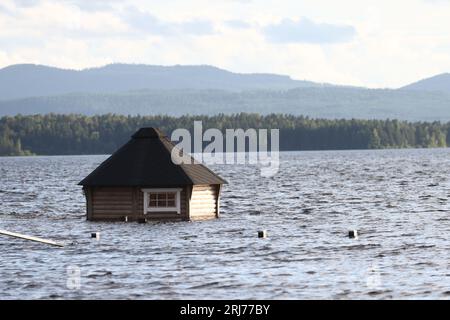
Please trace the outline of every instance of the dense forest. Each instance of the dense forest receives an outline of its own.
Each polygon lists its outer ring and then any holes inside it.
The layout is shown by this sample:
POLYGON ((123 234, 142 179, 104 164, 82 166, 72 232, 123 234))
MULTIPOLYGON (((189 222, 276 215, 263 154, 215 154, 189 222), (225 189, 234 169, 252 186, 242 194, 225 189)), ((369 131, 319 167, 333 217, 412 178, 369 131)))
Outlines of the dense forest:
POLYGON ((127 116, 111 114, 94 116, 53 114, 24 116, 22 115, 0 117, 0 155, 28 155, 109 154, 129 139, 132 133, 141 127, 148 126, 158 127, 169 136, 174 129, 181 128, 192 130, 194 120, 203 120, 203 130, 210 128, 218 128, 224 132, 225 129, 250 128, 280 129, 280 150, 367 149, 417 147, 421 148, 450 146, 450 123, 430 122, 410 122, 394 120, 345 120, 313 119, 302 116, 275 114, 265 115, 241 113, 232 115, 198 116, 183 116, 179 117, 163 116, 127 116))

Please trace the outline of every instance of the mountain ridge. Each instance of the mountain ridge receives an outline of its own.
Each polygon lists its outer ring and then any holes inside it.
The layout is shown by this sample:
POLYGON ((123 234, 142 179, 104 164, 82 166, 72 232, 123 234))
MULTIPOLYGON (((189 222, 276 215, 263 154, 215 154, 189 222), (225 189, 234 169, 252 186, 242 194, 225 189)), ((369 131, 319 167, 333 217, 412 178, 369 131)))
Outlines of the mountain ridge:
POLYGON ((367 89, 328 87, 321 88, 297 88, 284 91, 262 90, 235 92, 220 90, 148 90, 110 94, 95 93, 91 94, 82 93, 45 97, 24 98, 16 100, 0 101, 0 116, 21 114, 25 115, 54 113, 63 114, 78 114, 91 115, 112 113, 126 115, 163 115, 180 116, 188 114, 193 115, 209 115, 238 113, 242 112, 266 114, 278 113, 307 116, 313 118, 340 119, 394 119, 414 121, 450 121, 450 113, 448 109, 450 102, 450 95, 443 93, 385 89, 367 89))
MULTIPOLYGON (((89 115, 111 113, 130 115, 147 115, 164 114, 176 116, 188 114, 196 115, 203 114, 212 115, 222 113, 257 112, 262 114, 283 113, 320 118, 394 119, 416 121, 450 121, 450 91, 446 92, 445 82, 441 90, 421 89, 428 81, 416 83, 397 89, 377 89, 316 83, 304 80, 295 80, 288 76, 268 74, 242 74, 230 72, 213 66, 161 66, 133 64, 113 64, 80 70, 74 70, 29 64, 9 66, 0 70, 0 115, 59 113, 65 114, 74 113, 89 115)), ((442 74, 427 80, 434 82, 445 79, 447 74, 442 74)))
POLYGON ((450 93, 450 73, 441 73, 415 82, 407 85, 400 88, 402 90, 411 90, 432 91, 438 91, 443 92, 450 93))
POLYGON ((305 80, 294 80, 290 76, 265 73, 236 73, 208 65, 187 66, 183 65, 165 66, 137 64, 124 64, 118 63, 103 66, 78 70, 31 64, 21 64, 13 65, 0 69, 0 100, 9 100, 30 97, 50 96, 76 92, 95 93, 110 93, 146 89, 217 89, 235 91, 262 89, 285 90, 300 87, 319 87, 328 85, 305 80))

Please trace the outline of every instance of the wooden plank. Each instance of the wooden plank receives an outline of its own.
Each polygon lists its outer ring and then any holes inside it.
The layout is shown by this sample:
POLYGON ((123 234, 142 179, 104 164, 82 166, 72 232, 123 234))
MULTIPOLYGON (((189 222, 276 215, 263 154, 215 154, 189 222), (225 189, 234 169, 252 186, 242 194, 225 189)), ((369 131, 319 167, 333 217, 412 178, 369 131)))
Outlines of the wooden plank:
POLYGON ((114 203, 123 203, 130 204, 132 203, 132 199, 122 199, 114 198, 102 199, 94 198, 95 202, 98 203, 107 203, 105 204, 114 203))
POLYGON ((216 196, 216 194, 214 193, 210 193, 208 194, 195 192, 194 191, 193 198, 215 198, 216 196))
POLYGON ((125 205, 132 206, 132 201, 102 201, 94 200, 93 204, 96 205, 125 205))
POLYGON ((94 197, 96 200, 105 201, 115 200, 126 201, 132 201, 132 196, 126 195, 127 196, 117 195, 113 195, 115 196, 109 195, 110 196, 105 195, 101 195, 95 194, 94 197))
POLYGON ((131 217, 131 215, 129 214, 109 214, 104 213, 102 214, 95 214, 93 217, 93 219, 98 219, 96 220, 103 219, 112 219, 121 220, 123 221, 125 216, 127 217, 131 217))
POLYGON ((199 195, 198 196, 206 197, 210 196, 208 197, 213 197, 217 194, 214 192, 215 193, 211 192, 210 193, 198 192, 194 191, 193 194, 195 196, 199 195))
POLYGON ((194 190, 194 192, 193 190, 194 194, 212 195, 216 193, 215 192, 214 190, 203 190, 205 191, 194 190))
POLYGON ((110 196, 102 196, 94 195, 94 199, 97 201, 119 201, 132 202, 132 197, 110 196))
POLYGON ((214 190, 214 188, 210 186, 206 187, 200 187, 194 186, 194 190, 196 191, 200 191, 204 192, 205 191, 209 191, 214 190))
POLYGON ((112 194, 127 195, 131 196, 132 189, 128 190, 121 191, 119 190, 98 190, 96 187, 96 192, 97 194, 101 194, 105 195, 112 194))
POLYGON ((215 210, 192 210, 191 212, 191 216, 195 216, 208 215, 214 215, 215 217, 216 213, 215 210))
POLYGON ((194 193, 196 194, 200 194, 211 195, 215 194, 215 191, 213 189, 203 190, 196 190, 195 188, 194 193))
POLYGON ((131 197, 131 192, 130 190, 126 191, 102 191, 96 190, 96 194, 99 195, 112 195, 127 196, 131 197))
POLYGON ((93 206, 94 210, 116 210, 114 211, 121 210, 132 210, 132 204, 125 204, 121 205, 117 204, 112 205, 110 204, 101 204, 95 203, 93 206))
POLYGON ((199 215, 197 216, 192 216, 192 220, 199 221, 204 220, 208 220, 215 219, 216 216, 214 215, 199 215))
POLYGON ((103 212, 101 213, 95 213, 93 217, 95 218, 102 217, 113 217, 118 218, 127 216, 130 217, 131 215, 131 214, 124 212, 119 212, 115 213, 109 212, 103 212))
POLYGON ((152 218, 146 217, 145 219, 148 221, 167 221, 165 222, 171 221, 169 222, 176 221, 182 221, 185 219, 182 216, 178 215, 177 217, 173 216, 167 217, 156 217, 152 218))
POLYGON ((138 216, 140 212, 141 214, 144 208, 140 207, 141 209, 139 213, 138 203, 139 193, 139 191, 137 187, 133 188, 132 197, 132 208, 133 216, 138 216))
POLYGON ((198 207, 191 207, 191 210, 193 214, 195 214, 199 212, 214 212, 216 211, 215 207, 204 208, 198 207))
POLYGON ((156 213, 151 213, 153 214, 149 214, 145 215, 145 218, 150 220, 162 219, 160 220, 169 219, 182 219, 184 218, 182 214, 170 213, 160 213, 162 214, 156 213))
POLYGON ((194 191, 193 196, 193 198, 199 197, 202 198, 215 198, 216 194, 214 193, 207 193, 209 194, 203 193, 199 193, 194 191))
POLYGON ((94 200, 100 202, 132 202, 132 198, 130 197, 110 197, 95 197, 94 195, 94 200))
POLYGON ((190 218, 190 206, 192 191, 192 187, 188 186, 185 188, 185 192, 183 192, 185 196, 183 200, 183 197, 182 200, 181 204, 185 206, 184 211, 181 212, 185 214, 184 215, 185 219, 189 220, 190 218))
POLYGON ((215 215, 216 211, 214 207, 214 209, 202 209, 192 208, 191 214, 193 215, 206 214, 212 214, 214 213, 215 215))
POLYGON ((94 216, 92 219, 92 221, 123 221, 123 216, 94 216))
POLYGON ((131 187, 96 187, 96 191, 101 192, 129 192, 131 191, 131 187))
POLYGON ((220 184, 216 186, 216 217, 219 218, 220 214, 220 198, 221 186, 220 184))
POLYGON ((192 214, 197 214, 201 212, 207 213, 212 212, 216 212, 215 207, 213 208, 198 208, 192 207, 191 210, 192 214))
POLYGON ((4 230, 0 230, 0 234, 8 236, 22 239, 31 241, 38 242, 51 245, 60 247, 64 247, 64 245, 60 243, 54 241, 41 238, 32 236, 25 235, 17 233, 11 232, 4 230))
POLYGON ((91 220, 93 212, 93 206, 92 208, 93 202, 93 191, 91 187, 88 187, 86 191, 85 189, 86 198, 87 212, 87 220, 91 220))
POLYGON ((105 214, 108 215, 132 215, 132 211, 131 209, 129 210, 95 210, 95 208, 93 213, 97 218, 97 216, 105 214))
POLYGON ((132 201, 132 195, 113 194, 101 194, 95 193, 94 196, 95 199, 105 200, 114 199, 127 200, 132 201))
POLYGON ((132 201, 109 201, 103 200, 105 201, 94 200, 94 205, 127 205, 131 206, 132 205, 132 201))
POLYGON ((93 209, 94 208, 128 208, 132 209, 132 205, 133 206, 131 202, 129 203, 118 203, 120 202, 114 203, 108 203, 100 202, 102 203, 96 202, 94 201, 93 209))
POLYGON ((193 198, 192 201, 193 204, 198 204, 196 203, 201 204, 208 203, 215 204, 215 198, 193 198))
POLYGON ((210 185, 194 185, 194 190, 211 190, 213 187, 210 185))
POLYGON ((191 208, 207 208, 212 207, 210 208, 215 208, 215 201, 213 200, 209 200, 211 201, 202 201, 204 202, 195 201, 191 203, 191 208))
POLYGON ((191 206, 192 209, 208 209, 215 210, 216 207, 215 202, 210 202, 212 203, 202 203, 204 204, 197 203, 193 203, 191 206))
POLYGON ((114 214, 123 212, 128 214, 132 213, 132 209, 128 207, 129 208, 121 209, 110 208, 112 207, 108 208, 106 208, 100 209, 96 208, 95 207, 93 211, 96 215, 97 213, 110 212, 114 214))
POLYGON ((197 203, 211 203, 215 204, 215 197, 201 198, 194 198, 193 196, 192 201, 192 202, 197 203))
POLYGON ((119 190, 98 190, 96 187, 96 194, 103 195, 111 195, 109 194, 116 195, 122 195, 127 196, 125 195, 131 196, 132 190, 133 189, 121 191, 119 190))

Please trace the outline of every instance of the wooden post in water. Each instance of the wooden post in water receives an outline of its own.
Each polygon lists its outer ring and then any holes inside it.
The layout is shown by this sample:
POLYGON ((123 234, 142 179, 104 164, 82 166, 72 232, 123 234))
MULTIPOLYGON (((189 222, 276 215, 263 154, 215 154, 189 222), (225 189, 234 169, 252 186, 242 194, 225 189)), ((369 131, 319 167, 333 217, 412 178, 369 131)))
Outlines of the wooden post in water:
POLYGON ((51 245, 60 247, 64 247, 64 245, 51 240, 48 240, 40 238, 21 234, 7 231, 5 230, 1 230, 0 228, 0 235, 4 235, 13 237, 27 240, 31 241, 38 242, 51 245))

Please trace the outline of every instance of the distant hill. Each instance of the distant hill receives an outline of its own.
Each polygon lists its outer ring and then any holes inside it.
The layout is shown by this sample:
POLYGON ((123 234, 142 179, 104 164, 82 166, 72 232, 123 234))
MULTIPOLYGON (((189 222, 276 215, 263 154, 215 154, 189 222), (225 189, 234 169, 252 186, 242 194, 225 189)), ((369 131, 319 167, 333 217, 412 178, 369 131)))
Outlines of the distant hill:
POLYGON ((411 90, 432 91, 438 91, 445 92, 450 94, 450 73, 444 73, 425 79, 421 80, 403 87, 400 89, 407 90, 411 90))
POLYGON ((88 115, 111 113, 127 115, 150 115, 163 114, 177 116, 187 114, 196 115, 200 114, 213 115, 220 113, 226 113, 253 112, 262 114, 277 113, 283 113, 321 118, 397 119, 416 121, 450 121, 450 95, 443 93, 400 90, 327 87, 325 88, 298 88, 285 91, 259 90, 236 92, 220 90, 147 90, 114 94, 71 94, 47 97, 40 97, 28 98, 6 101, 0 101, 0 115, 62 113, 62 114, 77 113, 88 115))
POLYGON ((0 100, 7 100, 38 96, 48 96, 79 92, 88 93, 114 93, 133 90, 149 89, 156 90, 189 89, 216 89, 236 91, 246 90, 263 89, 283 90, 300 87, 319 87, 323 85, 308 81, 294 80, 288 76, 269 74, 244 74, 234 73, 211 66, 163 66, 120 64, 113 64, 97 68, 85 69, 80 71, 68 70, 45 66, 28 64, 19 64, 0 69, 0 100))
POLYGON ((111 113, 137 115, 147 115, 164 114, 176 116, 187 114, 196 115, 200 114, 211 115, 222 113, 256 112, 261 114, 284 113, 320 118, 397 119, 415 121, 450 121, 450 74, 444 74, 417 82, 400 89, 372 89, 324 84, 292 79, 288 76, 269 74, 241 74, 231 72, 210 66, 159 66, 127 64, 113 64, 102 67, 77 71, 37 65, 24 64, 10 66, 0 70, 0 115, 59 113, 65 114, 74 113, 89 115, 111 113))

